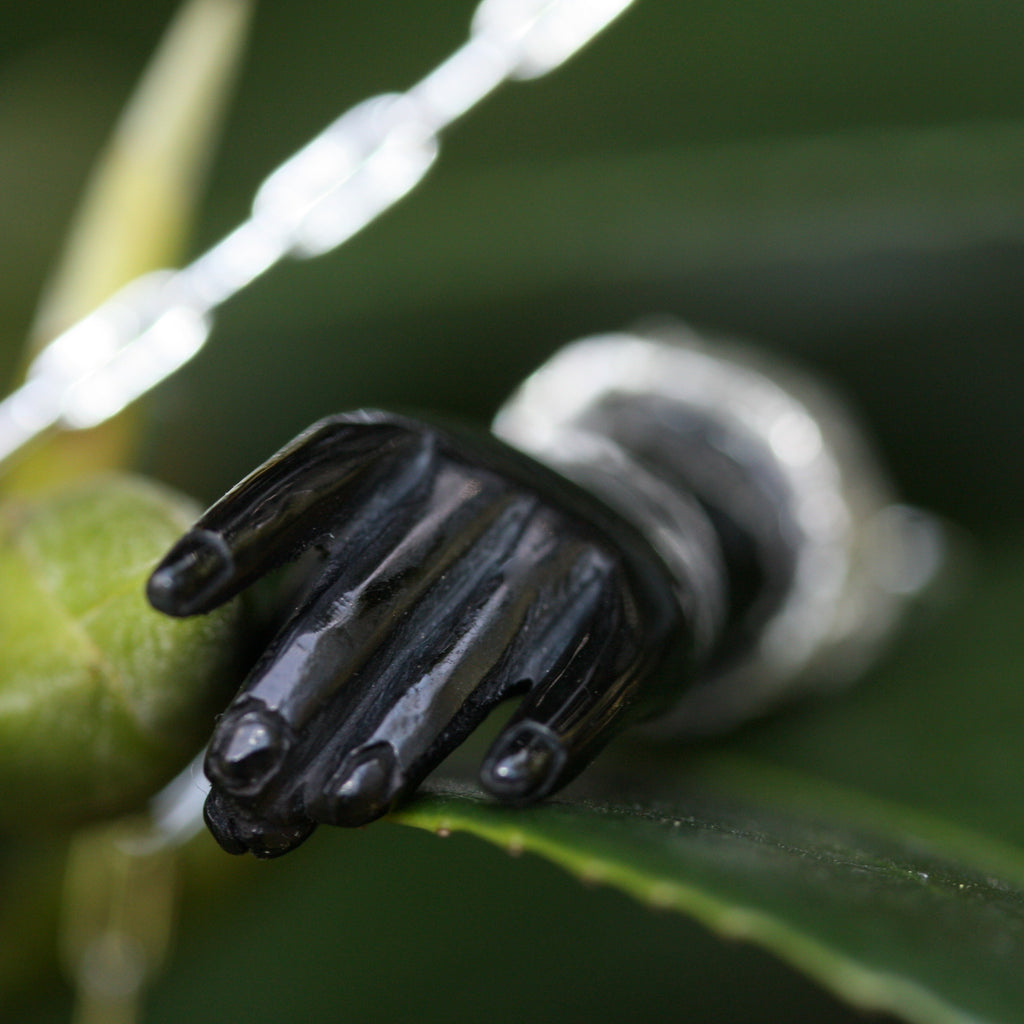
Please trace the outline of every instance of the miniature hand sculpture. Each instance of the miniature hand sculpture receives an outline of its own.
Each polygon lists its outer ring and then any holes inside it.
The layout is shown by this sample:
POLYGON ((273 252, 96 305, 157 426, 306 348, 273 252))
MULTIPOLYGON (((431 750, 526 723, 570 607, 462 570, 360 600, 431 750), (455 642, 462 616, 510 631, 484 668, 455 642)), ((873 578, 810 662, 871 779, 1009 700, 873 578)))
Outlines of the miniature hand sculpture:
POLYGON ((519 693, 526 696, 483 762, 483 787, 504 802, 523 803, 544 797, 576 775, 624 723, 656 703, 655 669, 671 648, 685 648, 687 631, 667 570, 634 530, 580 489, 494 440, 484 446, 412 420, 380 412, 358 412, 329 418, 313 426, 216 503, 173 548, 151 577, 147 594, 156 609, 178 616, 209 612, 269 571, 313 547, 320 555, 302 598, 218 723, 205 760, 213 788, 206 804, 207 823, 225 850, 273 857, 302 841, 317 823, 352 826, 373 821, 414 787, 502 701, 519 693))
POLYGON ((372 821, 413 790, 502 700, 523 697, 482 763, 482 787, 503 803, 522 804, 545 798, 574 778, 623 726, 659 714, 677 734, 694 734, 732 725, 800 689, 838 685, 859 671, 898 618, 913 573, 906 525, 857 434, 836 401, 799 375, 736 349, 712 348, 682 330, 665 340, 615 334, 570 345, 534 374, 499 414, 492 435, 474 436, 391 414, 366 410, 332 417, 311 427, 217 502, 171 550, 149 579, 149 600, 159 610, 178 617, 208 612, 274 569, 301 557, 295 606, 215 728, 204 765, 212 786, 205 809, 208 826, 225 850, 272 858, 300 844, 318 823, 353 826, 372 821))

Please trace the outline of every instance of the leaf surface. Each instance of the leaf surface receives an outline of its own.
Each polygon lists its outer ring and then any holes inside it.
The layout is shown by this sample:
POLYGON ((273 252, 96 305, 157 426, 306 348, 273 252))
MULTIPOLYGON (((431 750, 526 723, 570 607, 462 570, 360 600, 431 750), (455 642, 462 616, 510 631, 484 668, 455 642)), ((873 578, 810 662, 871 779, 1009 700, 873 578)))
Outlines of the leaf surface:
POLYGON ((1024 759, 1015 737, 1022 719, 1020 688, 1011 667, 1024 659, 1024 639, 1016 626, 1024 609, 1024 560, 1016 549, 997 567, 982 573, 928 624, 919 623, 884 668, 847 695, 752 726, 731 739, 691 750, 622 745, 606 765, 598 765, 562 799, 527 811, 498 808, 464 782, 442 783, 395 815, 402 822, 441 831, 465 830, 507 848, 537 852, 588 880, 613 885, 650 904, 691 914, 720 933, 763 945, 856 1005, 889 1011, 920 1022, 1024 1021, 1024 831, 1020 818, 1024 759))

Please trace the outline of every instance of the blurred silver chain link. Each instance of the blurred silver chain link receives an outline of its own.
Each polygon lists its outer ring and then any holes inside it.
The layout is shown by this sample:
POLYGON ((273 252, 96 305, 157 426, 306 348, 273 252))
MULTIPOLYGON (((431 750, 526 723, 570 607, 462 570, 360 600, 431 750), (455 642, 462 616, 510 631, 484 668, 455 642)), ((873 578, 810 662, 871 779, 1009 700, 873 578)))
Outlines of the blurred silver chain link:
POLYGON ((349 239, 413 188, 437 158, 440 132, 506 80, 536 78, 561 65, 634 0, 482 0, 475 11, 469 40, 407 92, 375 96, 350 109, 275 170, 258 189, 249 219, 186 267, 176 271, 159 271, 140 277, 50 343, 32 363, 25 383, 0 404, 0 463, 51 428, 82 429, 102 423, 178 369, 202 347, 211 331, 213 310, 283 258, 321 255, 349 239))

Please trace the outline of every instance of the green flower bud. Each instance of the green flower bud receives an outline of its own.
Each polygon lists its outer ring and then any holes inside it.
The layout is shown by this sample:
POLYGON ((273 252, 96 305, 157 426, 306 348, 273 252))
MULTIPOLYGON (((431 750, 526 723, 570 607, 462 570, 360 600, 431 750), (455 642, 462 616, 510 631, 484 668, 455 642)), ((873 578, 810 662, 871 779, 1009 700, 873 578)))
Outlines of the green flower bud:
POLYGON ((137 478, 108 475, 38 504, 9 502, 0 507, 0 829, 13 832, 68 825, 133 809, 187 763, 209 735, 215 712, 237 685, 242 644, 239 602, 213 615, 178 621, 154 612, 146 602, 143 585, 154 564, 196 517, 194 505, 174 492, 137 478))

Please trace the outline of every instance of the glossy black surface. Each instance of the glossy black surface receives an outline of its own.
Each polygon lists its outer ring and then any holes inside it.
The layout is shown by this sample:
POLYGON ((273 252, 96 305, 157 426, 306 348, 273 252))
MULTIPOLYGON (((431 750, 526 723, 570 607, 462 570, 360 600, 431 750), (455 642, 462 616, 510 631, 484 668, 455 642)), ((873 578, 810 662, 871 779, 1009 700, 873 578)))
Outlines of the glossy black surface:
POLYGON ((155 607, 174 616, 211 610, 275 567, 314 547, 300 600, 217 725, 205 761, 212 788, 206 807, 207 823, 223 848, 270 858, 303 842, 317 823, 358 826, 376 818, 409 792, 503 700, 522 693, 524 699, 483 760, 481 782, 496 798, 513 804, 539 800, 570 781, 623 725, 666 704, 666 676, 677 686, 692 673, 697 652, 683 612, 685 593, 636 530, 575 485, 489 437, 478 438, 387 413, 362 411, 330 418, 313 426, 219 500, 171 550, 151 577, 148 594, 155 607), (653 671, 670 657, 675 663, 671 674, 653 671))

